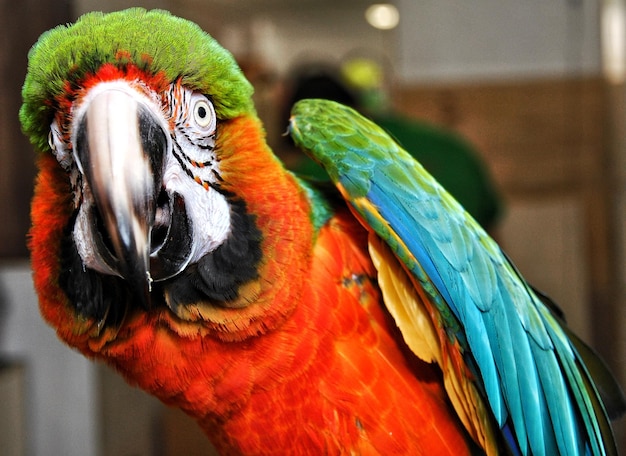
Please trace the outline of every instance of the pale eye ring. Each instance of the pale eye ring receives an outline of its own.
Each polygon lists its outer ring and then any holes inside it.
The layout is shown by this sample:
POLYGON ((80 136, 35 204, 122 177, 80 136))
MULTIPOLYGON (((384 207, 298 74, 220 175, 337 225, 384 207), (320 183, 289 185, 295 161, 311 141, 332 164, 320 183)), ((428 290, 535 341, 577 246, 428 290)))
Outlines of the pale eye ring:
POLYGON ((212 131, 215 127, 215 114, 214 109, 212 105, 209 100, 203 97, 197 100, 196 100, 193 106, 193 117, 196 123, 200 128, 212 131))

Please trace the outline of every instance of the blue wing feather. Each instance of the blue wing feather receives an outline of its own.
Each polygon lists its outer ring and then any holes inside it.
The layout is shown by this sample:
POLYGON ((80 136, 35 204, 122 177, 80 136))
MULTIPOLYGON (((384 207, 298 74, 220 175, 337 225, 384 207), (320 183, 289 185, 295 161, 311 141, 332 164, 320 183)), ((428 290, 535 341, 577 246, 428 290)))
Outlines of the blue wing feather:
POLYGON ((500 427, 512 426, 518 449, 523 454, 584 454, 590 450, 595 454, 615 454, 613 438, 601 432, 597 420, 606 420, 605 416, 598 416, 596 392, 575 350, 558 322, 522 278, 496 244, 445 190, 415 161, 377 127, 347 108, 328 102, 317 100, 301 102, 294 110, 291 131, 294 140, 325 167, 346 198, 375 232, 384 239, 422 286, 441 315, 448 335, 458 343, 500 427), (369 204, 360 204, 361 199, 369 204))

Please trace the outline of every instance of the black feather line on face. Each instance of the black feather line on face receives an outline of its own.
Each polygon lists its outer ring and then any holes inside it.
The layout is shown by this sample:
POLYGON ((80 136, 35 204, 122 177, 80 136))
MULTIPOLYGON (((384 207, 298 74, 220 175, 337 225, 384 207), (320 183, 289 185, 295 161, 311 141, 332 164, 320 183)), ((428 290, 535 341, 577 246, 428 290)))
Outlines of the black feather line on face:
MULTIPOLYGON (((152 294, 161 294, 166 287, 172 307, 190 304, 201 303, 228 306, 228 302, 237 298, 239 288, 246 283, 259 277, 258 268, 262 255, 261 245, 262 235, 256 224, 254 215, 248 214, 245 202, 222 190, 230 202, 232 231, 223 244, 214 251, 202 257, 198 263, 190 265, 179 275, 164 282, 154 283, 152 294)), ((66 227, 60 250, 61 268, 59 283, 77 314, 84 317, 93 319, 103 326, 110 327, 120 327, 127 312, 133 305, 133 292, 125 281, 119 277, 102 273, 84 266, 82 259, 76 247, 72 234, 77 214, 75 214, 66 227)), ((153 304, 159 303, 164 304, 160 296, 154 296, 153 304)))
POLYGON ((262 235, 256 224, 255 216, 248 213, 245 202, 236 198, 232 195, 222 191, 228 199, 231 209, 231 230, 230 234, 223 244, 214 251, 204 256, 195 264, 190 266, 180 275, 167 283, 168 293, 172 307, 209 301, 214 304, 228 306, 227 302, 237 298, 239 288, 246 283, 259 277, 258 268, 262 255, 261 245, 262 235))

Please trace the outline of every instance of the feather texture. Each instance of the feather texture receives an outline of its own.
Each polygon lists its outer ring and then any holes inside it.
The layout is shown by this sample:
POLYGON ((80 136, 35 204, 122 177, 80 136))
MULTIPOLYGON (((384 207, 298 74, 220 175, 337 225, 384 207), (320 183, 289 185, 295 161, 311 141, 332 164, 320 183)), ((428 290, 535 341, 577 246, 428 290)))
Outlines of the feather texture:
MULTIPOLYGON (((414 278, 418 287, 424 290, 447 338, 441 338, 442 351, 457 352, 471 375, 458 376, 465 381, 472 381, 487 403, 496 422, 503 428, 510 424, 514 432, 511 449, 525 454, 615 454, 614 441, 600 432, 598 422, 607 422, 606 416, 591 405, 598 402, 575 348, 550 312, 517 272, 496 244, 447 192, 416 162, 379 128, 350 109, 333 103, 320 100, 305 100, 296 105, 292 113, 291 133, 296 143, 322 164, 365 225, 384 240, 414 278)), ((476 407, 465 397, 464 404, 455 403, 459 416, 468 416, 463 407, 476 407)))
POLYGON ((378 274, 378 280, 386 305, 399 328, 407 344, 414 354, 426 362, 436 362, 444 370, 444 382, 450 399, 464 425, 474 439, 489 454, 498 454, 493 421, 475 387, 468 379, 466 370, 451 358, 449 353, 442 354, 442 345, 438 335, 442 333, 441 322, 428 303, 427 298, 418 294, 418 290, 389 248, 376 235, 370 234, 369 251, 378 274), (433 325, 437 322, 438 329, 433 325))

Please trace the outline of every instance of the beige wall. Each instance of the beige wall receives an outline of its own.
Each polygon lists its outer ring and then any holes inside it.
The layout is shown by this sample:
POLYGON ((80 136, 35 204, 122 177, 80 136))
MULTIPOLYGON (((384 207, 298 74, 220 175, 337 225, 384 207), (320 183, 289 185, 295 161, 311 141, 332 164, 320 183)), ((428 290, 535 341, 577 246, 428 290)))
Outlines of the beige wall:
MULTIPOLYGON (((614 210, 616 230, 616 242, 615 246, 617 262, 616 273, 618 291, 616 301, 614 318, 617 326, 621 329, 616 335, 615 339, 611 341, 615 351, 615 363, 618 367, 623 386, 626 385, 626 255, 626 81, 614 86, 610 89, 610 132, 612 156, 611 160, 614 178, 613 189, 615 194, 614 205, 614 210)), ((626 449, 626 419, 622 418, 619 430, 621 438, 621 448, 626 449)))

